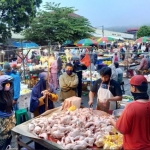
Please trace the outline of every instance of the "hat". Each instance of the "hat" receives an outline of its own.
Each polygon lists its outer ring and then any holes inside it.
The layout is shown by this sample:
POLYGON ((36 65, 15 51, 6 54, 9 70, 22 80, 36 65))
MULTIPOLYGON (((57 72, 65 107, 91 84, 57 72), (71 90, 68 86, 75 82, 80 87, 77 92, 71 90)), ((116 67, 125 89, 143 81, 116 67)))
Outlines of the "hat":
POLYGON ((5 62, 3 68, 3 70, 4 72, 11 69, 11 67, 9 63, 7 62, 5 62))
POLYGON ((148 85, 147 79, 142 75, 136 75, 132 77, 130 81, 130 84, 133 85, 138 86, 142 86, 143 83, 147 83, 148 85))

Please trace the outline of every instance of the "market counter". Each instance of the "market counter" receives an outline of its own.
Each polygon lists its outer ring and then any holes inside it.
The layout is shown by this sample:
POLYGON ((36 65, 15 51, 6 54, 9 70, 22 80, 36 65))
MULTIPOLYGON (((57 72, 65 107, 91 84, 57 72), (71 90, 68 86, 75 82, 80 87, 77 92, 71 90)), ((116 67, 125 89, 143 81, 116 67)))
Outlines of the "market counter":
POLYGON ((20 98, 19 96, 18 103, 19 109, 24 108, 29 108, 30 104, 31 90, 28 89, 24 89, 24 92, 26 90, 26 92, 25 93, 21 93, 20 98))
MULTIPOLYGON (((30 144, 28 143, 35 142, 43 146, 48 149, 60 149, 58 150, 63 149, 58 144, 49 140, 47 140, 41 139, 36 136, 33 134, 29 132, 28 128, 28 124, 34 119, 36 118, 34 118, 21 124, 16 126, 12 129, 12 134, 16 137, 18 148, 18 150, 20 150, 22 146, 23 147, 24 147, 28 149, 29 150, 35 150, 27 145, 30 144), (27 143, 24 143, 24 141, 22 141, 20 137, 22 135, 31 139, 31 141, 27 143)), ((52 114, 54 112, 59 112, 61 108, 59 107, 51 110, 48 110, 48 111, 42 114, 42 116, 49 114, 52 114)))

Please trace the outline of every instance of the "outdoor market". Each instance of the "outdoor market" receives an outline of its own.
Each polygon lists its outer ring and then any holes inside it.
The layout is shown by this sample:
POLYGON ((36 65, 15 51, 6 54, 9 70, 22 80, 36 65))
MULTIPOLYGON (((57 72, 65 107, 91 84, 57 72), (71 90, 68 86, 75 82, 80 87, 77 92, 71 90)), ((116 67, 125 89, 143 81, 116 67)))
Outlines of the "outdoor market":
MULTIPOLYGON (((32 10, 27 10, 30 8, 22 9, 24 4, 19 1, 11 5, 13 11, 15 5, 21 8, 19 12, 14 13, 15 15, 22 12, 25 16, 28 13, 34 16, 25 19, 28 23, 18 22, 18 27, 10 25, 12 31, 20 33, 22 31, 23 38, 16 39, 16 40, 5 37, 0 31, 1 36, 0 51, 0 150, 51 150, 55 149, 82 150, 97 150, 101 149, 120 150, 133 149, 142 150, 150 150, 150 90, 149 86, 150 80, 150 33, 141 32, 141 28, 147 31, 149 27, 143 26, 136 31, 136 35, 132 36, 130 34, 112 31, 112 33, 104 29, 104 26, 100 26, 101 35, 97 37, 99 29, 91 26, 87 19, 74 13, 76 10, 71 7, 62 7, 58 4, 47 2, 44 10, 40 11, 34 10, 34 12, 32 7, 38 8, 43 1, 35 0, 37 4, 33 4, 27 3, 32 10), (54 28, 51 27, 54 23, 54 28)), ((8 28, 5 32, 9 32, 8 28)))
MULTIPOLYGON (((2 54, 1 61, 2 66, 1 73, 7 69, 11 68, 16 73, 20 74, 20 78, 19 82, 21 82, 20 91, 20 96, 17 101, 17 109, 15 111, 17 126, 12 129, 13 133, 18 136, 17 141, 20 148, 21 146, 31 149, 28 145, 23 143, 19 137, 19 135, 27 136, 35 142, 46 147, 47 149, 54 148, 74 149, 72 148, 77 145, 76 149, 102 147, 105 149, 121 149, 123 143, 121 134, 111 125, 108 124, 111 119, 111 116, 118 118, 127 104, 133 101, 135 99, 130 95, 125 95, 124 80, 128 80, 138 73, 135 67, 139 67, 144 58, 149 62, 149 53, 141 50, 137 42, 144 43, 138 40, 131 44, 129 41, 123 41, 115 47, 113 46, 115 39, 110 39, 105 37, 97 40, 87 39, 80 40, 74 47, 68 47, 64 44, 64 51, 53 51, 50 45, 42 51, 36 43, 33 47, 30 43, 26 43, 26 45, 22 42, 15 51, 16 53, 16 60, 12 60, 11 62, 4 62, 5 54, 5 50, 2 54), (98 103, 97 106, 89 105, 89 109, 83 105, 84 97, 88 97, 88 93, 93 89, 95 82, 101 78, 101 69, 107 69, 107 66, 111 71, 111 79, 114 80, 118 83, 121 93, 119 94, 120 98, 115 103, 116 106, 109 110, 110 106, 105 107, 105 106, 98 108, 98 103), (36 109, 30 108, 35 105, 34 99, 38 96, 35 92, 34 97, 33 96, 34 90, 39 86, 43 87, 43 91, 47 92, 47 86, 42 85, 40 75, 47 76, 47 82, 53 90, 48 94, 52 95, 47 99, 47 94, 43 93, 45 100, 41 105, 44 109, 42 113, 35 114, 36 109), (55 108, 52 106, 46 106, 46 99, 56 103, 55 101, 59 101, 59 107, 55 108), (112 44, 108 47, 100 49, 101 42, 111 43, 112 44), (71 75, 69 71, 74 71, 77 75, 78 81, 71 75), (60 79, 64 74, 66 79, 60 79), (58 59, 60 63, 62 65, 58 67, 58 59), (135 44, 137 47, 137 51, 134 50, 135 44), (69 80, 74 83, 69 85, 69 80), (65 70, 69 68, 74 70, 65 70), (72 143, 73 141, 79 144, 72 143), (31 101, 33 97, 33 102, 31 101)), ((146 68, 141 68, 140 73, 146 78, 148 83, 150 81, 149 66, 146 68)), ((42 96, 41 92, 41 87, 39 87, 37 93, 42 96)), ((104 91, 105 94, 104 99, 108 96, 104 91)), ((87 99, 85 103, 89 103, 87 99)))

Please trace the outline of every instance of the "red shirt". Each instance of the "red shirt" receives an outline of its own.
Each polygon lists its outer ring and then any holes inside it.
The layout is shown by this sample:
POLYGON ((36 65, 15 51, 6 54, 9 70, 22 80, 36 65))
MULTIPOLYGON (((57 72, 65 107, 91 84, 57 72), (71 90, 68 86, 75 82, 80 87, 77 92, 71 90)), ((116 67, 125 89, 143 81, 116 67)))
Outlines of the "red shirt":
POLYGON ((115 55, 114 60, 114 62, 118 62, 118 56, 115 55))
POLYGON ((143 102, 135 101, 130 103, 125 107, 125 109, 122 115, 118 120, 116 123, 116 127, 118 131, 124 135, 123 140, 123 145, 124 149, 149 150, 150 150, 150 101, 146 102, 143 102))

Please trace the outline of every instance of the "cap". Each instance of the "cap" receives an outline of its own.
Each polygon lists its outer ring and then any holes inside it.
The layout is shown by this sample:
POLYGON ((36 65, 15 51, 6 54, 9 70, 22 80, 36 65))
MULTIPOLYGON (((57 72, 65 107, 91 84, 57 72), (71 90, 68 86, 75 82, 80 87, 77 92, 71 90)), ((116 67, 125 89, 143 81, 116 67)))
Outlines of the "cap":
POLYGON ((3 71, 6 71, 11 69, 11 67, 9 63, 7 62, 5 62, 3 67, 3 71))
POLYGON ((147 83, 148 85, 147 79, 142 75, 136 75, 132 77, 130 81, 130 84, 133 85, 138 86, 142 86, 143 83, 147 83))

